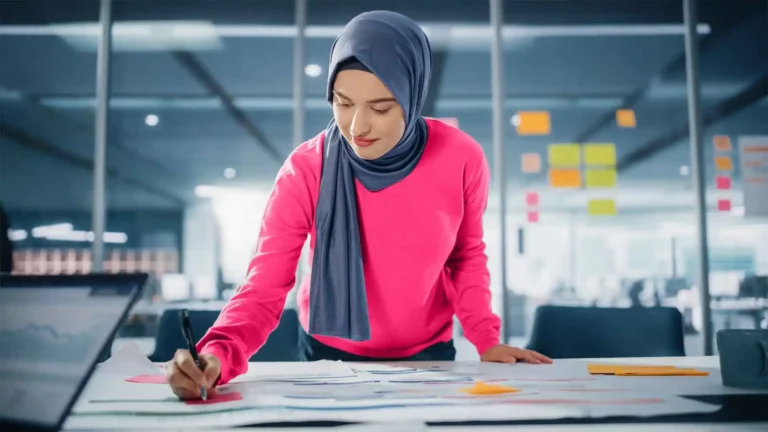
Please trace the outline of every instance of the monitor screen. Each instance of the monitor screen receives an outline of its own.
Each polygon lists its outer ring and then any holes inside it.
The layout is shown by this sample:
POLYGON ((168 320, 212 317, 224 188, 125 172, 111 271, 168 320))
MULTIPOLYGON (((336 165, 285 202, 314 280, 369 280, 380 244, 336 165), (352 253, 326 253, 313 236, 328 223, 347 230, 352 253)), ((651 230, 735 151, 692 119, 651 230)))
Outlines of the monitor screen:
POLYGON ((2 384, 0 388, 0 417, 5 421, 36 424, 55 427, 62 422, 100 353, 136 297, 139 287, 132 283, 127 286, 34 287, 3 284, 0 290, 0 373, 2 384))

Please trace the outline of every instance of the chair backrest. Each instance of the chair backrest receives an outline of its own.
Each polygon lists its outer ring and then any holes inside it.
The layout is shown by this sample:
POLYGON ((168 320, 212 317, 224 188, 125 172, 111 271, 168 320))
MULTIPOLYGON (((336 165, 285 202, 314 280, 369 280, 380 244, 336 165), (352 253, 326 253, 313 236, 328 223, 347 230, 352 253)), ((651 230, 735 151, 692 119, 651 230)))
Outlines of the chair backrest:
MULTIPOLYGON (((158 325, 155 348, 153 353, 149 358, 154 362, 164 362, 172 359, 177 349, 187 349, 187 344, 182 333, 179 315, 180 309, 166 309, 161 316, 158 325)), ((214 324, 220 313, 220 310, 189 310, 189 317, 193 333, 196 338, 201 338, 209 329, 214 324)))
MULTIPOLYGON (((298 316, 295 309, 286 309, 282 314, 278 326, 270 335, 266 342, 255 355, 250 358, 251 362, 286 361, 298 361, 298 343, 299 325, 298 316)), ((180 309, 166 309, 162 315, 159 322, 154 353, 149 358, 155 362, 164 362, 170 360, 178 349, 188 348, 186 342, 181 332, 181 327, 178 315, 180 309)), ((220 310, 190 310, 189 315, 192 328, 195 337, 200 338, 212 327, 219 315, 220 310)))
POLYGON ((658 307, 646 308, 623 308, 540 306, 536 311, 532 336, 527 347, 553 358, 596 358, 627 357, 685 356, 683 338, 683 319, 681 313, 675 308, 658 307))
POLYGON ((278 362, 299 361, 298 347, 299 339, 299 324, 298 315, 295 309, 285 309, 282 314, 277 328, 271 333, 266 342, 249 360, 252 362, 278 362))

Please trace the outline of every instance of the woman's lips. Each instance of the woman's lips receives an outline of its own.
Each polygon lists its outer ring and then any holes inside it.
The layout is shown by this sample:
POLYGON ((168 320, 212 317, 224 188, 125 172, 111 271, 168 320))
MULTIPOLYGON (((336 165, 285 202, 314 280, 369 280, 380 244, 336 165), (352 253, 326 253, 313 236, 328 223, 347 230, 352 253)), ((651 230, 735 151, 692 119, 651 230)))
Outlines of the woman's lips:
POLYGON ((354 137, 353 140, 355 144, 359 147, 367 147, 373 144, 378 140, 376 139, 369 139, 354 137))

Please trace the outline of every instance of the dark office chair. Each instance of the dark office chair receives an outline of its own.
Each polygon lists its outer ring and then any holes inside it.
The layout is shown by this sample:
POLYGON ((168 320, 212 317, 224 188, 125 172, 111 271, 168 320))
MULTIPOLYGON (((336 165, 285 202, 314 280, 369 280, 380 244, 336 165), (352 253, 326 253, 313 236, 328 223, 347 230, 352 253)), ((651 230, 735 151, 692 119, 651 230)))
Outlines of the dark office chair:
MULTIPOLYGON (((161 316, 158 324, 155 348, 153 353, 149 358, 154 362, 164 362, 172 359, 178 349, 187 349, 187 344, 181 330, 181 325, 179 317, 180 309, 166 309, 161 316)), ((201 338, 215 322, 219 315, 220 310, 190 310, 189 315, 192 332, 197 339, 201 338)))
POLYGON ((276 362, 299 361, 298 345, 299 341, 299 323, 297 311, 294 309, 285 309, 282 314, 278 326, 270 335, 267 341, 249 361, 254 362, 276 362))
MULTIPOLYGON (((254 362, 261 361, 298 361, 298 317, 296 311, 292 309, 286 309, 283 313, 277 328, 272 333, 263 347, 249 360, 254 362)), ((159 322, 155 349, 150 358, 153 362, 164 362, 170 360, 178 349, 184 349, 188 346, 182 334, 178 314, 180 309, 166 309, 162 315, 159 322)), ((195 337, 201 338, 215 322, 220 312, 216 310, 190 310, 189 314, 191 326, 195 337)))
POLYGON ((627 357, 685 356, 683 338, 683 322, 681 313, 675 308, 660 307, 648 308, 621 308, 540 306, 535 315, 532 336, 527 347, 553 358, 604 358, 627 357))

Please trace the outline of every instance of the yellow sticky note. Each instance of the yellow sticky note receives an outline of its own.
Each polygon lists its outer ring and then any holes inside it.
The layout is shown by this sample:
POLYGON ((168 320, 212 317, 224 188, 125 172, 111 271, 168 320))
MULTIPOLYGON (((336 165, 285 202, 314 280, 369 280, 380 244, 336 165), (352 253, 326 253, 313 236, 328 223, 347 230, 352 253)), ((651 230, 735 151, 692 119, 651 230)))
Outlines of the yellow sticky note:
POLYGON ((730 156, 716 156, 714 160, 716 169, 718 171, 733 171, 733 164, 730 156))
POLYGON ((611 188, 616 187, 617 179, 617 174, 615 168, 611 168, 607 169, 586 169, 585 174, 585 184, 587 188, 611 188))
POLYGON ((554 188, 577 188, 581 187, 581 171, 578 169, 559 169, 553 168, 549 170, 549 178, 550 186, 554 188))
POLYGON ((637 376, 708 376, 709 372, 691 368, 680 368, 673 366, 637 365, 605 364, 587 364, 588 373, 595 375, 637 376))
POLYGON ((513 118, 513 123, 516 127, 517 135, 548 135, 551 131, 551 126, 550 113, 546 111, 519 111, 513 118))
POLYGON ((583 145, 584 161, 585 165, 592 166, 616 166, 616 152, 615 145, 611 143, 588 143, 583 145))
POLYGON ((473 387, 461 389, 459 390, 465 393, 473 395, 492 395, 512 393, 519 392, 520 390, 512 387, 501 385, 494 385, 488 384, 481 382, 477 382, 473 387))
POLYGON ((604 374, 611 375, 623 372, 623 373, 632 372, 647 372, 656 371, 654 372, 674 370, 677 368, 671 366, 639 366, 633 365, 611 364, 588 364, 587 369, 590 374, 604 374))
POLYGON ((577 144, 550 144, 548 147, 548 151, 549 165, 553 167, 578 167, 581 163, 581 147, 577 144))
POLYGON ((522 173, 537 173, 541 171, 541 156, 537 153, 527 153, 523 154, 522 153, 521 162, 522 173))
POLYGON ((617 209, 615 201, 612 199, 598 199, 594 200, 590 200, 588 203, 588 214, 592 216, 608 216, 617 214, 617 209))
POLYGON ((708 376, 710 372, 695 369, 677 368, 672 367, 667 369, 648 370, 648 369, 643 370, 635 368, 620 369, 614 374, 617 376, 708 376))

